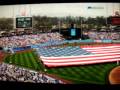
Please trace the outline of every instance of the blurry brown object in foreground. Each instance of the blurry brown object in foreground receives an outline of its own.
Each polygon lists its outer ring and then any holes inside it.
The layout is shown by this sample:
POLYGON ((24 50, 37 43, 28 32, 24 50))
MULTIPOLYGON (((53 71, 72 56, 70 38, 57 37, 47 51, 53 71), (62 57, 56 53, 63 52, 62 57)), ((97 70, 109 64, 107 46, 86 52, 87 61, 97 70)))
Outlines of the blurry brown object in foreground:
POLYGON ((110 84, 120 84, 120 66, 118 66, 113 69, 112 70, 109 75, 109 80, 110 84))

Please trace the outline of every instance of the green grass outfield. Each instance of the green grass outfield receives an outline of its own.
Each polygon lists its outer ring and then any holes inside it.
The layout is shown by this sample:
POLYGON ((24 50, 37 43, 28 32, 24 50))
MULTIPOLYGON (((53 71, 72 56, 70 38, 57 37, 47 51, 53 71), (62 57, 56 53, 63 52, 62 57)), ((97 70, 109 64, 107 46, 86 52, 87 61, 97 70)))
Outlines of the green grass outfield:
MULTIPOLYGON (((115 63, 108 63, 104 64, 99 64, 79 66, 65 67, 50 68, 46 68, 47 69, 46 73, 53 74, 57 75, 57 76, 66 80, 72 81, 75 84, 108 84, 108 76, 111 69, 117 66, 117 64, 115 63)), ((38 58, 36 53, 34 52, 36 51, 28 51, 30 52, 25 52, 17 53, 12 55, 8 55, 5 59, 4 62, 13 64, 18 65, 18 66, 27 68, 39 71, 44 71, 45 67, 43 65, 38 58)))

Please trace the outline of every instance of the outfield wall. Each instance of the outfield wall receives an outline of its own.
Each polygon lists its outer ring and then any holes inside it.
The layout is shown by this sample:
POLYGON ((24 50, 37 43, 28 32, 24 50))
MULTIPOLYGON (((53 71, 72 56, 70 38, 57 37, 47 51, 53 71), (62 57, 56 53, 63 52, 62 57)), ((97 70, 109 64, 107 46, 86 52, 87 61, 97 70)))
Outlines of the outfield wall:
POLYGON ((24 47, 19 47, 13 48, 13 51, 18 52, 16 51, 21 51, 31 49, 31 46, 26 46, 24 47))

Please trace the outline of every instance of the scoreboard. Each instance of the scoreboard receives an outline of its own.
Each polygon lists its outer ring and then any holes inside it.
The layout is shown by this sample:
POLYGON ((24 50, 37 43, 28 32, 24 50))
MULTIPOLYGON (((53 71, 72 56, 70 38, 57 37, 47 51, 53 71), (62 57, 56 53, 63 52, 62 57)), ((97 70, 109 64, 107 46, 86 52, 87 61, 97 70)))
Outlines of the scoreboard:
POLYGON ((32 17, 17 17, 16 20, 16 28, 28 28, 32 27, 32 17))
POLYGON ((120 17, 118 16, 114 16, 107 18, 108 25, 109 24, 114 25, 120 25, 120 17))
POLYGON ((112 20, 112 25, 120 25, 120 17, 113 17, 112 20))

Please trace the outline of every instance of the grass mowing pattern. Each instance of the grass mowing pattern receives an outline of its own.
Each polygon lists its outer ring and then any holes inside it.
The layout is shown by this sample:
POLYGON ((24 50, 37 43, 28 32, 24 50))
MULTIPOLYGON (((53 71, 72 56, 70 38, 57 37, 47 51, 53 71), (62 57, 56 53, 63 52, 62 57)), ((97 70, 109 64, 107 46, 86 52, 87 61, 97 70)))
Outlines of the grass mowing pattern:
MULTIPOLYGON (((117 67, 116 63, 107 63, 103 64, 96 64, 92 65, 76 66, 64 67, 50 68, 46 68, 47 70, 47 73, 52 74, 54 74, 64 79, 69 80, 76 84, 87 84, 85 83, 92 84, 108 84, 108 75, 111 69, 115 67, 116 65, 117 67)), ((9 63, 10 63, 20 66, 31 69, 39 71, 41 70, 42 72, 45 68, 43 65, 38 58, 38 57, 35 52, 31 51, 28 52, 24 52, 18 53, 11 55, 7 56, 4 61, 4 62, 9 63)))
POLYGON ((105 64, 88 65, 82 66, 66 67, 56 68, 47 69, 47 72, 51 73, 52 75, 53 73, 58 75, 59 77, 64 78, 68 80, 72 81, 76 84, 78 83, 85 84, 83 83, 98 84, 108 84, 108 75, 111 69, 115 67, 116 65, 116 63, 107 63, 105 64))
MULTIPOLYGON (((13 64, 27 68, 35 70, 41 70, 40 65, 40 63, 38 63, 39 61, 37 57, 36 59, 37 56, 34 52, 30 51, 29 52, 25 52, 17 53, 12 55, 8 55, 5 59, 4 62, 13 64)), ((42 66, 43 65, 41 65, 41 66, 42 66)))

